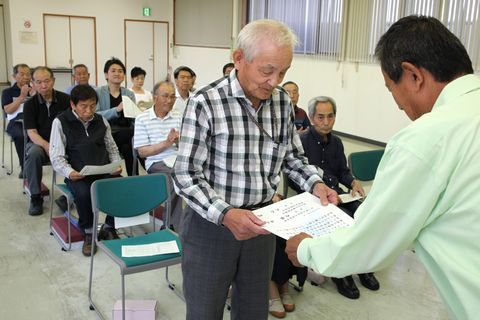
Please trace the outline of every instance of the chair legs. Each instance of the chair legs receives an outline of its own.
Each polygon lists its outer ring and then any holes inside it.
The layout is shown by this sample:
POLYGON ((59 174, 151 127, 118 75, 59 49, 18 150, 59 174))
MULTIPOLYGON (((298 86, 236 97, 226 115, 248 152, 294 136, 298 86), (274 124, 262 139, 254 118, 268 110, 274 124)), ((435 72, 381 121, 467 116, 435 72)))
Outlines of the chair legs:
POLYGON ((165 267, 165 278, 169 288, 183 301, 185 302, 185 298, 183 294, 176 288, 175 284, 170 281, 169 278, 168 274, 169 266, 165 267))
POLYGON ((2 138, 2 168, 6 169, 6 173, 7 175, 11 175, 13 172, 13 141, 14 140, 10 139, 10 167, 8 168, 6 167, 5 162, 5 137, 6 133, 4 131, 2 138))

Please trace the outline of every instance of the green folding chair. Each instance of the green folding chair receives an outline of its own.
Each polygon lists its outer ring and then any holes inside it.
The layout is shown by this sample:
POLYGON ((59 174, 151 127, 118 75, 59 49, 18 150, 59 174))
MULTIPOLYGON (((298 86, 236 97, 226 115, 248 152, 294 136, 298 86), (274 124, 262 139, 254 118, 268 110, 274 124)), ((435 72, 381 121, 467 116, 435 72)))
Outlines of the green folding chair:
MULTIPOLYGON (((166 267, 166 280, 170 289, 184 301, 183 296, 170 281, 168 277, 168 266, 181 263, 181 254, 182 250, 178 235, 168 228, 170 222, 167 214, 165 223, 166 229, 128 238, 98 241, 97 236, 98 231, 95 227, 92 239, 92 251, 96 245, 120 267, 122 294, 122 319, 125 319, 125 275, 166 267), (122 245, 141 245, 175 240, 179 248, 181 253, 168 254, 143 257, 122 257, 122 245)), ((92 205, 94 216, 93 226, 97 226, 100 212, 116 217, 124 218, 137 216, 153 210, 167 200, 170 193, 167 183, 168 176, 160 173, 148 175, 103 179, 94 182, 91 187, 92 205)), ((92 299, 92 293, 94 254, 91 258, 88 295, 90 304, 90 309, 95 311, 100 318, 104 318, 92 299)))
POLYGON ((384 153, 384 149, 377 150, 365 151, 351 153, 348 158, 348 164, 353 176, 357 179, 361 181, 369 181, 374 180, 378 166, 382 157, 384 153))

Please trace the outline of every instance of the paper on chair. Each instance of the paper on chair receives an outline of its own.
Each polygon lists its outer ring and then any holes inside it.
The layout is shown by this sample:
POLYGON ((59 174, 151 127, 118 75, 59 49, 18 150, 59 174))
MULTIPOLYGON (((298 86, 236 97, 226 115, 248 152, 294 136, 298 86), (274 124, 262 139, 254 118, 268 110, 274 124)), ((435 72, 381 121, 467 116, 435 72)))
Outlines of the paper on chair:
POLYGON ((173 168, 174 165, 176 160, 177 156, 176 154, 168 156, 164 159, 163 160, 163 161, 167 167, 172 168, 173 168))
POLYGON ((135 102, 134 102, 127 96, 122 96, 123 109, 124 117, 127 118, 135 118, 140 114, 142 113, 142 110, 138 108, 138 107, 135 102))
POLYGON ((143 214, 133 217, 124 218, 114 217, 114 220, 115 228, 123 228, 133 226, 135 225, 146 224, 150 222, 150 215, 147 211, 147 213, 143 214))
POLYGON ((342 203, 347 203, 362 199, 363 198, 362 196, 358 194, 354 196, 353 196, 349 193, 345 193, 347 194, 339 194, 339 198, 341 199, 342 203))
POLYGON ((262 227, 280 237, 287 239, 299 233, 304 232, 314 237, 319 237, 332 232, 338 228, 351 226, 355 221, 339 208, 331 204, 322 207, 320 200, 315 196, 305 191, 304 193, 291 197, 260 209, 253 211, 253 213, 267 223, 262 227))
POLYGON ((171 240, 173 241, 160 242, 144 245, 122 245, 122 257, 140 257, 164 254, 178 253, 180 252, 177 244, 175 240, 171 240))
POLYGON ((113 172, 118 169, 119 166, 121 166, 121 160, 119 161, 115 161, 111 163, 105 165, 99 166, 92 166, 88 165, 83 167, 81 171, 79 172, 80 174, 85 176, 90 175, 105 174, 109 174, 113 172))

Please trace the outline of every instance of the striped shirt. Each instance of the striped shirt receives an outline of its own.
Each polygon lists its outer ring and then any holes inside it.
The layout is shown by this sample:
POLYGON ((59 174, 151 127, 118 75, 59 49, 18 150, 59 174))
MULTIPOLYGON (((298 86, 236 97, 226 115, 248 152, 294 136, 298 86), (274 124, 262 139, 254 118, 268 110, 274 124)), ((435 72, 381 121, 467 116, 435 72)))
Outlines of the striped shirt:
POLYGON ((220 216, 231 208, 252 207, 270 201, 279 185, 281 169, 304 190, 311 190, 315 182, 322 181, 315 168, 309 165, 303 153, 303 147, 294 126, 294 114, 288 94, 281 88, 275 89, 270 99, 263 101, 257 111, 246 97, 236 77, 236 73, 232 72, 229 77, 223 78, 198 91, 189 99, 183 119, 178 153, 173 175, 175 188, 178 194, 184 198, 188 205, 204 218, 218 225, 220 216))
MULTIPOLYGON (((173 116, 171 112, 167 114, 164 118, 157 117, 153 106, 136 117, 135 123, 134 140, 134 148, 137 149, 144 146, 154 145, 166 140, 170 131, 172 128, 178 130, 180 129, 181 121, 180 117, 173 116)), ((147 171, 151 165, 177 153, 177 147, 173 145, 158 154, 147 157, 145 163, 147 171)))

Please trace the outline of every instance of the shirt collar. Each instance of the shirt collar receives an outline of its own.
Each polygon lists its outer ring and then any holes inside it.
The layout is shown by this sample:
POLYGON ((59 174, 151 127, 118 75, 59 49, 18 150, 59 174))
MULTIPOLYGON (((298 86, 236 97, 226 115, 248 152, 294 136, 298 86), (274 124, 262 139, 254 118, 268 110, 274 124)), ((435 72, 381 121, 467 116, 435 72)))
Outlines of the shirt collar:
POLYGON ((309 130, 314 138, 322 143, 328 144, 330 143, 332 138, 332 134, 331 132, 327 134, 327 140, 328 141, 324 142, 323 138, 316 130, 313 125, 311 125, 309 130))
POLYGON ((83 124, 85 125, 90 123, 94 118, 94 115, 92 115, 91 119, 87 120, 88 121, 83 121, 83 120, 79 118, 78 114, 72 109, 71 110, 73 114, 76 118, 78 120, 83 124))
MULTIPOLYGON (((242 98, 246 100, 251 104, 250 100, 246 97, 245 93, 236 75, 237 71, 233 72, 231 72, 228 78, 229 86, 229 93, 232 97, 237 98, 242 98)), ((278 94, 278 92, 274 89, 273 93, 272 94, 269 99, 263 100, 262 99, 260 106, 266 105, 270 105, 272 100, 272 96, 276 94, 278 94)))
POLYGON ((151 120, 158 119, 165 120, 172 117, 172 111, 168 112, 165 117, 162 118, 157 116, 154 109, 155 107, 155 105, 153 105, 149 110, 148 108, 148 113, 150 121, 151 120))
POLYGON ((434 105, 432 110, 436 109, 443 105, 447 104, 451 100, 452 100, 464 94, 480 89, 480 79, 476 75, 472 74, 467 74, 456 79, 447 84, 443 89, 437 99, 434 105))
MULTIPOLYGON (((46 102, 44 98, 42 97, 40 93, 35 94, 37 95, 38 102, 41 104, 46 104, 46 102)), ((52 89, 52 100, 51 102, 52 104, 57 102, 57 100, 56 93, 54 89, 52 89)))

